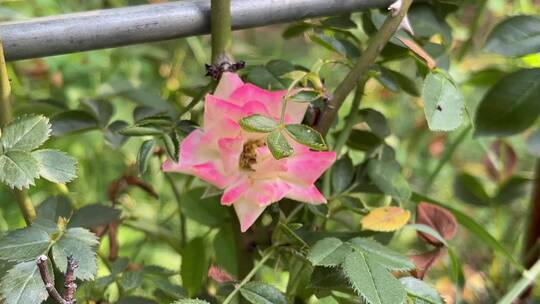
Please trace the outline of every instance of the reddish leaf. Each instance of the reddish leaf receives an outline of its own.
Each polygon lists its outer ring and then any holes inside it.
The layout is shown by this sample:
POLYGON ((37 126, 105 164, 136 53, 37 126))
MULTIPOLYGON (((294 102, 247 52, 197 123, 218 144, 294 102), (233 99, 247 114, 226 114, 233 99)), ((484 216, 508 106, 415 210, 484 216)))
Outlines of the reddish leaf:
POLYGON ((118 198, 122 193, 128 189, 128 186, 136 186, 155 198, 158 198, 158 194, 151 185, 147 183, 143 180, 136 176, 132 175, 125 175, 111 182, 108 189, 108 197, 111 202, 116 203, 118 198))
POLYGON ((431 157, 436 158, 438 157, 444 152, 446 140, 447 140, 447 136, 445 135, 436 135, 431 139, 428 147, 431 157))
POLYGON ((513 175, 517 164, 517 156, 515 151, 511 145, 504 141, 500 139, 498 139, 491 144, 490 149, 492 154, 498 159, 501 164, 501 168, 497 168, 490 158, 486 155, 484 155, 483 161, 485 169, 490 177, 495 181, 501 181, 513 175))
MULTIPOLYGON (((449 240, 453 238, 457 229, 457 223, 455 217, 450 212, 443 208, 429 203, 422 202, 417 205, 416 223, 426 225, 432 228, 440 234, 445 240, 449 240)), ((418 232, 419 237, 431 244, 439 247, 443 245, 441 242, 434 237, 428 234, 422 232, 418 232)))
POLYGON ((410 256, 410 259, 414 262, 416 266, 416 270, 411 274, 415 277, 419 279, 423 279, 428 270, 444 255, 445 251, 443 248, 436 248, 434 250, 419 254, 410 256))
POLYGON ((132 176, 126 176, 125 178, 128 185, 138 187, 150 195, 157 199, 159 197, 157 193, 151 185, 147 183, 143 180, 136 176, 130 175, 132 176))
POLYGON ((219 283, 224 283, 229 282, 234 280, 234 279, 231 274, 230 274, 223 269, 222 269, 217 266, 213 265, 209 268, 208 273, 208 277, 219 283))

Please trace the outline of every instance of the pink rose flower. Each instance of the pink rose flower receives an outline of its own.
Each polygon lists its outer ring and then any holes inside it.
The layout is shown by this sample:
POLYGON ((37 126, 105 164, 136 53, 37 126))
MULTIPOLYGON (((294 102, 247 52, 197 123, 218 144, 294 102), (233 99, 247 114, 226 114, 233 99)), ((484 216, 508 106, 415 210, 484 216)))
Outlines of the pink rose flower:
MULTIPOLYGON (((285 91, 268 91, 248 83, 244 84, 235 73, 224 73, 213 95, 206 95, 203 127, 192 132, 181 142, 179 162, 166 161, 163 165, 163 172, 179 172, 194 175, 224 191, 220 201, 224 205, 233 205, 241 225, 241 231, 245 232, 256 220, 269 205, 282 199, 287 198, 312 204, 324 204, 326 200, 313 183, 330 167, 336 158, 335 152, 316 152, 289 139, 289 142, 294 151, 292 156, 279 160, 274 159, 266 145, 265 140, 267 134, 247 132, 240 127, 239 120, 249 115, 258 114, 269 116, 279 121, 285 91)), ((308 105, 304 103, 289 102, 286 110, 285 123, 301 123, 308 105)))

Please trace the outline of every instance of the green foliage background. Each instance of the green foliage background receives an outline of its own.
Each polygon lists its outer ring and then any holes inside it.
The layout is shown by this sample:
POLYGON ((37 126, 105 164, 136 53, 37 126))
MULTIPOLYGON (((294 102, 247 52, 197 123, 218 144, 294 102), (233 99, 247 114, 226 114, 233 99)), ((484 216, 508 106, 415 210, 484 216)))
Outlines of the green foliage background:
MULTIPOLYGON (((421 99, 416 97, 422 90, 422 77, 417 72, 417 60, 410 56, 403 60, 386 62, 385 66, 408 77, 385 87, 373 77, 366 86, 361 107, 378 110, 386 117, 391 134, 385 134, 386 142, 395 149, 396 157, 411 188, 427 194, 471 216, 519 260, 528 211, 529 181, 533 178, 534 156, 527 151, 527 137, 531 131, 503 139, 515 151, 518 159, 515 175, 520 189, 518 194, 496 199, 502 187, 491 179, 483 163, 493 141, 490 137, 473 137, 466 131, 482 97, 501 76, 520 68, 540 67, 540 53, 516 59, 484 52, 483 47, 488 30, 504 16, 519 14, 540 15, 540 4, 533 0, 505 1, 487 1, 488 14, 481 21, 485 28, 478 28, 474 34, 467 57, 457 58, 457 47, 435 58, 442 67, 447 67, 463 93, 466 108, 460 128, 449 133, 432 132, 427 127, 421 99), (450 156, 434 181, 429 178, 446 155, 435 150, 448 151, 456 140, 464 134, 465 138, 450 156)), ((31 113, 42 114, 52 117, 61 110, 82 108, 84 99, 108 101, 112 106, 111 117, 100 117, 105 121, 91 121, 80 129, 95 125, 95 130, 54 137, 42 147, 65 151, 78 160, 78 178, 64 187, 40 179, 29 193, 34 202, 39 203, 51 195, 68 194, 76 208, 97 203, 110 206, 108 190, 111 183, 125 174, 136 174, 137 151, 144 140, 133 136, 121 148, 111 147, 110 142, 119 135, 110 130, 107 122, 120 120, 133 123, 133 110, 138 106, 153 104, 179 112, 189 101, 194 89, 205 85, 204 64, 210 61, 209 36, 177 40, 14 62, 10 66, 16 116, 31 113)), ((180 279, 182 260, 177 247, 180 242, 181 229, 176 200, 157 159, 152 158, 143 179, 154 188, 160 198, 155 198, 135 186, 119 196, 118 205, 125 220, 119 229, 120 256, 130 259, 130 263, 161 266, 169 271, 171 280, 160 285, 151 280, 154 274, 145 267, 140 274, 122 274, 120 285, 110 285, 105 296, 113 300, 121 296, 152 296, 157 288, 163 299, 174 300, 179 293, 176 285, 182 285, 190 295, 196 294, 204 278, 195 278, 182 283, 180 279)), ((217 206, 217 197, 199 201, 206 184, 183 175, 172 175, 172 179, 180 190, 183 202, 182 212, 187 218, 187 245, 184 259, 189 259, 192 269, 182 268, 193 275, 203 274, 211 259, 234 274, 236 258, 222 252, 233 252, 233 238, 226 209, 217 206), (191 183, 193 191, 183 191, 191 183), (202 251, 208 258, 200 257, 202 251)), ((319 38, 308 39, 301 35, 288 39, 281 38, 287 24, 234 32, 234 57, 248 62, 244 75, 261 75, 262 66, 276 58, 309 68, 319 59, 341 59, 345 56, 356 57, 355 49, 342 44, 325 44, 323 32, 319 38)), ((474 294, 472 303, 489 303, 502 295, 519 275, 505 257, 482 243, 466 229, 461 228, 451 245, 467 273, 483 273, 482 289, 474 294)), ((1 1, 0 19, 4 21, 79 11, 142 4, 148 2, 119 0, 89 1, 1 1)), ((475 6, 465 1, 459 11, 447 18, 449 26, 441 23, 436 39, 447 40, 450 26, 454 40, 466 41, 472 17, 467 7, 475 6)), ((24 227, 24 221, 8 187, 0 184, 0 231, 24 227)), ((419 244, 413 229, 405 229, 394 236, 391 247, 402 253, 424 252, 425 245, 419 244)), ((344 213, 335 213, 336 220, 328 224, 337 231, 345 229, 359 230, 360 215, 344 213)), ((337 63, 321 70, 326 86, 334 89, 348 70, 337 63)), ((107 240, 99 246, 98 277, 114 276, 114 266, 106 261, 109 249, 107 240)), ((288 275, 264 266, 260 279, 285 290, 288 275)), ((432 25, 420 10, 411 20, 419 36, 429 35, 432 25)), ((443 284, 449 277, 446 263, 435 268, 428 276, 428 282, 443 284)), ((364 158, 365 152, 351 149, 349 155, 355 166, 364 158)), ((364 203, 372 208, 381 204, 381 196, 364 197, 364 203)), ((200 103, 186 118, 197 121, 201 114, 200 103)), ((352 102, 352 97, 340 110, 340 118, 347 116, 352 102)), ((352 31, 365 46, 367 38, 360 29, 352 31)), ((83 298, 93 291, 83 286, 79 294, 83 298)), ((361 14, 354 14, 352 20, 361 25, 361 14)), ((415 205, 405 199, 404 207, 413 210, 415 205)), ((344 119, 339 119, 337 129, 344 125, 344 119)), ((272 220, 267 216, 262 222, 272 220)))

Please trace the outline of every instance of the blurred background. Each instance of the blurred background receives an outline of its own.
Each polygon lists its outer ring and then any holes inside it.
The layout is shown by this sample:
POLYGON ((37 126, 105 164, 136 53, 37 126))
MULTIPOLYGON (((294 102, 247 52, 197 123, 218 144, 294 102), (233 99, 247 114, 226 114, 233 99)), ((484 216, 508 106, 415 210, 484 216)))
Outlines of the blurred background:
MULTIPOLYGON (((527 133, 499 140, 473 138, 467 129, 474 114, 476 106, 489 87, 504 74, 519 67, 540 67, 540 54, 514 59, 483 53, 482 49, 487 33, 505 15, 540 13, 540 0, 492 0, 487 1, 462 1, 458 10, 447 17, 443 27, 449 31, 452 39, 451 47, 439 53, 435 59, 446 66, 465 94, 467 109, 460 129, 448 133, 430 132, 427 127, 420 97, 415 97, 400 90, 393 91, 373 77, 367 85, 361 107, 377 109, 387 117, 392 135, 387 139, 413 188, 458 208, 474 218, 518 258, 521 254, 523 229, 527 226, 527 212, 530 199, 530 181, 533 177, 535 158, 527 152, 527 133), (510 177, 520 186, 503 201, 496 202, 492 200, 503 181, 510 177), (465 136, 435 179, 430 177, 448 149, 461 136, 465 136), (469 44, 466 56, 459 57, 459 51, 465 43, 469 44), (480 9, 484 12, 478 17, 476 12, 480 9)), ((133 122, 133 112, 138 107, 148 105, 163 105, 179 111, 188 104, 196 90, 207 83, 204 64, 210 61, 209 36, 200 36, 183 39, 13 62, 8 66, 13 88, 15 115, 41 113, 51 117, 67 110, 80 109, 86 100, 107 100, 114 110, 109 121, 133 122)), ((97 126, 90 122, 74 132, 50 140, 47 145, 66 151, 78 160, 78 178, 64 187, 41 180, 28 192, 36 205, 51 195, 67 193, 76 207, 97 203, 112 205, 111 196, 115 183, 124 176, 136 175, 135 162, 142 139, 120 137, 107 123, 97 126)), ((176 201, 166 178, 160 171, 160 159, 153 158, 142 180, 146 185, 136 185, 115 197, 117 207, 122 209, 123 222, 118 231, 119 257, 127 257, 134 264, 158 265, 178 274, 182 259, 170 244, 175 242, 180 232, 176 201), (156 195, 143 186, 151 185, 156 195)), ((248 76, 251 69, 277 59, 309 68, 320 59, 340 59, 342 55, 316 43, 303 33, 285 40, 282 33, 291 25, 283 24, 233 32, 233 53, 236 59, 245 61, 248 67, 240 73, 248 76)), ((464 229, 459 229, 456 238, 451 242, 464 267, 465 279, 464 299, 470 303, 489 303, 508 288, 510 274, 515 274, 506 260, 480 243, 464 229)), ((163 1, 91 0, 1 0, 0 5, 0 21, 10 21, 82 11, 154 3, 163 1)), ((0 184, 0 231, 22 227, 24 222, 13 196, 6 186, 0 184)), ((215 240, 216 231, 207 223, 199 222, 196 209, 187 211, 187 237, 208 236, 206 246, 217 253, 222 245, 215 240)), ((398 61, 386 60, 385 66, 402 73, 412 80, 413 90, 421 91, 422 79, 417 70, 416 60, 412 57, 398 61)), ((426 279, 451 298, 453 286, 445 262, 439 262, 426 279)), ((326 66, 320 73, 327 86, 332 91, 348 70, 338 64, 326 66)), ((404 231, 395 236, 391 246, 403 253, 414 253, 413 244, 417 244, 414 231, 404 231)), ((178 174, 171 177, 181 193, 189 182, 194 188, 205 186, 202 182, 178 174)), ((100 248, 101 255, 99 276, 105 276, 111 272, 106 266, 110 242, 103 241, 100 248)), ((362 28, 362 15, 356 12, 351 19, 360 26, 350 31, 364 43, 368 38, 362 28)), ((286 275, 267 268, 267 279, 282 287, 286 282, 286 275)), ((340 216, 351 225, 359 224, 358 218, 345 214, 340 216)), ((351 151, 355 164, 362 160, 363 151, 351 151)), ((153 293, 153 288, 135 288, 133 294, 153 293)), ((106 290, 111 300, 118 296, 118 291, 114 286, 106 290)), ((339 114, 344 117, 349 111, 348 101, 339 114)), ((188 113, 185 118, 197 121, 188 113)), ((197 200, 188 195, 185 200, 197 200)), ((376 200, 365 203, 377 205, 376 200)), ((151 281, 142 284, 153 286, 151 281)), ((414 208, 412 203, 404 207, 414 208)), ((177 274, 174 280, 181 281, 177 274)))

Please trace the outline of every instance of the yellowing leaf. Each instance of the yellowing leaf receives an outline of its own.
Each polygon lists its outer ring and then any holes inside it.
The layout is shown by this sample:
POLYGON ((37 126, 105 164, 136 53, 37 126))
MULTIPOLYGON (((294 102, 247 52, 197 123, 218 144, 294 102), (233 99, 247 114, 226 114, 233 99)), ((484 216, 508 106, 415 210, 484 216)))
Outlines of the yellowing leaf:
POLYGON ((410 217, 410 212, 399 207, 382 207, 371 210, 371 212, 362 219, 362 223, 363 229, 388 232, 397 230, 405 225, 408 221, 410 217))

